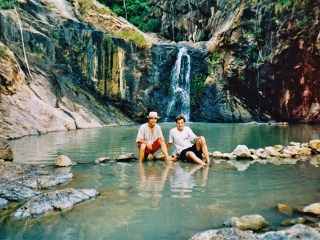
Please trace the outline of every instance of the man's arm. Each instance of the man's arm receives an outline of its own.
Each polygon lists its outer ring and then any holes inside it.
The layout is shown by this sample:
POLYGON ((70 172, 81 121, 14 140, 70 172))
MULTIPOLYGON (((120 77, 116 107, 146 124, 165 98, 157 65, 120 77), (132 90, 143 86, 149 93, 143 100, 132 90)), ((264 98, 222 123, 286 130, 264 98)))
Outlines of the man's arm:
POLYGON ((169 149, 171 147, 172 143, 167 142, 166 145, 167 149, 169 149))

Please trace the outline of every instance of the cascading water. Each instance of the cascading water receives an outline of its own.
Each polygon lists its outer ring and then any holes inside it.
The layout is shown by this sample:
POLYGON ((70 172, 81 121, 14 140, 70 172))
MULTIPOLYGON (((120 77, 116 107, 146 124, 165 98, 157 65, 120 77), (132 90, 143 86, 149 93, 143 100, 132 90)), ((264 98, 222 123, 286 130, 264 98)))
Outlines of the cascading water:
POLYGON ((166 117, 165 121, 168 121, 168 118, 173 115, 181 114, 185 116, 186 120, 189 120, 190 114, 190 72, 191 68, 190 61, 191 59, 187 52, 187 48, 183 47, 179 50, 175 64, 171 72, 171 88, 173 92, 173 96, 171 100, 168 105, 166 117))

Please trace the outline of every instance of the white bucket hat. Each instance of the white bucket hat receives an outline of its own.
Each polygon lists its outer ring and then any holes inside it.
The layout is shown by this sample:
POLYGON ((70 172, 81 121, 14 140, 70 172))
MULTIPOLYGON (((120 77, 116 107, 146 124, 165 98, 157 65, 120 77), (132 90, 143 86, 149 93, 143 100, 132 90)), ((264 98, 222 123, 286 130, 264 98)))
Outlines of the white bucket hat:
POLYGON ((157 113, 158 112, 150 112, 148 116, 148 118, 154 118, 159 119, 160 118, 157 113))

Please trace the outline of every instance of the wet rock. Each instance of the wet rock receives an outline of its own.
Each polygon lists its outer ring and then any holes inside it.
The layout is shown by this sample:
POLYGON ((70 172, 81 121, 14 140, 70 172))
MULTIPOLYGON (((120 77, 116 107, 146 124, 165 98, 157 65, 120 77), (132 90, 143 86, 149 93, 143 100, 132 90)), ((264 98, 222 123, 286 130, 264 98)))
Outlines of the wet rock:
POLYGON ((26 175, 26 176, 19 179, 16 182, 21 185, 28 187, 32 189, 39 189, 37 190, 45 189, 49 189, 53 187, 69 181, 72 179, 73 175, 72 173, 55 171, 50 172, 48 171, 37 171, 37 172, 29 174, 26 175))
POLYGON ((78 189, 68 188, 61 190, 56 190, 51 192, 47 192, 33 198, 15 212, 12 216, 13 219, 25 220, 29 218, 34 218, 55 210, 66 210, 72 208, 76 204, 81 202, 86 201, 98 195, 97 191, 93 189, 78 189))
POLYGON ((8 203, 8 201, 6 199, 0 198, 0 208, 1 208, 7 205, 8 203))
POLYGON ((318 152, 320 152, 320 140, 312 140, 308 142, 310 143, 309 144, 310 148, 318 152))
POLYGON ((276 207, 277 210, 282 213, 288 215, 292 215, 293 211, 292 207, 288 206, 289 205, 279 203, 276 207))
POLYGON ((67 167, 72 165, 73 164, 70 158, 64 155, 61 155, 57 157, 55 163, 56 166, 59 167, 67 167))
POLYGON ((117 157, 116 160, 119 162, 128 162, 137 160, 137 159, 133 153, 126 153, 128 154, 123 154, 117 157))
POLYGON ((238 228, 242 230, 256 230, 254 231, 260 230, 268 226, 269 225, 267 221, 260 215, 256 214, 252 215, 247 215, 237 218, 239 217, 234 217, 224 223, 225 226, 230 227, 234 227, 238 228))
POLYGON ((203 232, 197 234, 192 237, 191 240, 213 240, 217 239, 218 240, 222 239, 235 240, 252 240, 256 239, 253 233, 240 230, 241 229, 233 228, 223 228, 225 229, 210 230, 203 232))
POLYGON ((310 213, 318 215, 320 215, 320 203, 315 203, 311 204, 303 208, 303 212, 310 213))
POLYGON ((291 226, 297 224, 303 224, 305 221, 305 219, 301 217, 297 218, 287 219, 284 219, 282 222, 281 220, 281 225, 284 226, 291 226))
POLYGON ((233 151, 232 153, 238 157, 239 158, 249 158, 251 157, 251 153, 247 146, 245 145, 238 145, 233 151))
POLYGON ((12 161, 13 159, 13 153, 11 148, 9 142, 5 140, 0 138, 0 159, 2 159, 6 161, 12 161))
POLYGON ((274 145, 273 147, 277 152, 281 152, 284 148, 284 146, 282 145, 274 145))
POLYGON ((19 201, 33 197, 39 193, 40 192, 37 192, 28 187, 22 185, 15 182, 5 182, 7 183, 0 184, 0 197, 12 201, 19 201))
POLYGON ((96 158, 95 163, 105 163, 111 160, 110 159, 109 157, 102 157, 97 159, 96 158))
POLYGON ((298 154, 302 156, 308 156, 312 155, 312 149, 305 147, 301 147, 303 148, 298 149, 298 154))
POLYGON ((265 150, 266 153, 271 156, 279 156, 280 154, 277 150, 276 148, 272 147, 266 147, 265 150))
POLYGON ((218 151, 214 151, 212 154, 212 157, 215 158, 223 158, 223 154, 222 153, 218 151))
POLYGON ((9 162, 0 162, 0 197, 4 198, 11 201, 19 201, 27 199, 39 194, 40 190, 47 189, 51 188, 60 184, 65 183, 72 179, 73 175, 67 171, 46 171, 42 169, 46 166, 33 166, 29 164, 21 164, 9 162))
POLYGON ((288 229, 284 230, 267 232, 268 233, 262 234, 257 234, 257 239, 268 240, 286 239, 295 240, 303 239, 306 240, 316 239, 320 239, 320 233, 316 230, 310 227, 301 224, 297 224, 288 229))

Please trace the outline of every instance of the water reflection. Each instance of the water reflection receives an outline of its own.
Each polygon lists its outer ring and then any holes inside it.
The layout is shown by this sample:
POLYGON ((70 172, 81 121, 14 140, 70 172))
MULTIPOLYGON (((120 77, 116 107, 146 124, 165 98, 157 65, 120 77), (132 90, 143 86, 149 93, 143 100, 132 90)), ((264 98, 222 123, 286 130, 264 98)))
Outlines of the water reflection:
POLYGON ((162 166, 158 164, 154 164, 150 162, 148 165, 139 164, 139 177, 137 183, 137 187, 139 191, 138 196, 146 198, 150 198, 150 206, 153 208, 158 208, 160 203, 160 199, 162 196, 161 192, 164 190, 165 185, 169 172, 173 169, 170 165, 166 164, 162 166))
POLYGON ((206 185, 207 177, 208 179, 209 166, 204 167, 200 165, 190 164, 191 165, 186 165, 184 168, 179 165, 177 167, 175 172, 170 179, 170 184, 171 190, 174 194, 171 195, 171 197, 176 198, 189 198, 193 196, 190 193, 194 187, 198 185, 200 186, 204 186, 206 185), (200 175, 197 175, 197 179, 194 174, 201 169, 204 171, 199 171, 200 175))

